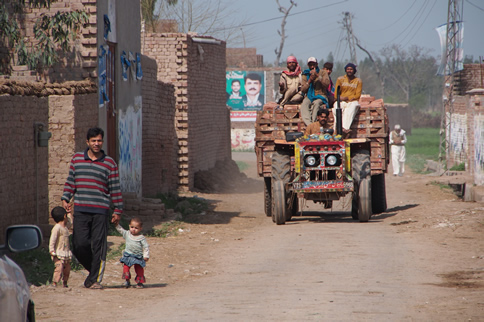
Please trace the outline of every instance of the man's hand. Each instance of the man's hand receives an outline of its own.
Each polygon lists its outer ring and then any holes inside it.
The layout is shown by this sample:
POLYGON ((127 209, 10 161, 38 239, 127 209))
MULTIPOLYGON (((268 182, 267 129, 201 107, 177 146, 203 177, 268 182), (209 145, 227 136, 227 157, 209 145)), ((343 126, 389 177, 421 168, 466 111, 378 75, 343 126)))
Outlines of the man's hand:
POLYGON ((318 77, 318 73, 317 73, 316 69, 312 69, 310 72, 310 77, 309 77, 311 81, 313 81, 318 77))
POLYGON ((64 200, 62 200, 63 206, 66 211, 66 212, 70 213, 72 212, 71 208, 72 208, 71 204, 64 200))
POLYGON ((114 213, 113 212, 112 217, 111 223, 113 223, 117 225, 120 221, 121 217, 121 215, 114 213))
POLYGON ((150 258, 144 258, 144 259, 146 263, 149 259, 150 258))

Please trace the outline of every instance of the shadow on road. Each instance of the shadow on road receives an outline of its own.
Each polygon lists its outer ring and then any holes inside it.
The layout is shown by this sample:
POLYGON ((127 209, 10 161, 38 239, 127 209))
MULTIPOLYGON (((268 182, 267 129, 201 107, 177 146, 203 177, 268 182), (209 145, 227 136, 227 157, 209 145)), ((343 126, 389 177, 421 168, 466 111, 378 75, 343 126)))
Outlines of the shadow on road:
MULTIPOLYGON (((163 283, 161 284, 144 284, 144 288, 161 288, 166 287, 169 285, 164 283, 163 283)), ((104 289, 122 289, 127 288, 123 285, 121 284, 119 285, 114 285, 104 286, 104 289)), ((136 284, 132 284, 130 288, 135 288, 136 284)))
POLYGON ((409 204, 407 205, 394 207, 389 209, 388 208, 386 212, 397 212, 409 209, 414 208, 420 205, 418 204, 409 204))

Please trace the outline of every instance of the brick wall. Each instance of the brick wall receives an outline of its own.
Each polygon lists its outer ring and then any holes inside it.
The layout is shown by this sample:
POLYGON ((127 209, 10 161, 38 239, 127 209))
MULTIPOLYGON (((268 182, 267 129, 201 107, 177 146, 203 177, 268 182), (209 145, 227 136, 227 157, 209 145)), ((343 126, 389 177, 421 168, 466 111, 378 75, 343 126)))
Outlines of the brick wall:
MULTIPOLYGON (((48 97, 49 101, 49 130, 52 134, 49 144, 49 209, 61 205, 61 198, 64 186, 69 170, 70 160, 75 152, 84 150, 86 147, 86 133, 89 128, 97 126, 98 122, 97 113, 97 94, 85 94, 83 95, 53 95, 48 97)), ((51 218, 49 223, 54 224, 51 218)))
POLYGON ((454 96, 454 112, 451 117, 451 129, 450 133, 447 133, 449 146, 447 150, 447 168, 450 168, 461 163, 467 163, 469 149, 467 137, 468 133, 468 121, 467 100, 465 96, 454 96))
POLYGON ((48 175, 48 147, 36 147, 34 139, 34 122, 48 123, 48 99, 44 97, 30 97, 22 96, 0 95, 0 106, 1 110, 0 117, 0 147, 5 156, 0 159, 0 205, 1 209, 0 216, 0 240, 3 241, 5 237, 4 233, 7 226, 17 224, 34 224, 47 222, 48 204, 48 191, 47 187, 48 175), (36 219, 39 214, 39 221, 36 219))
POLYGON ((455 74, 455 86, 458 95, 464 95, 468 91, 477 88, 484 88, 484 64, 465 64, 463 70, 455 74))
MULTIPOLYGON (((61 53, 60 59, 59 63, 55 65, 47 71, 47 80, 54 82, 60 82, 68 80, 81 80, 88 77, 96 77, 97 57, 97 45, 96 36, 97 32, 96 15, 96 8, 97 0, 59 0, 52 3, 50 10, 44 8, 38 9, 26 8, 25 14, 18 19, 21 30, 22 37, 27 46, 28 50, 31 50, 31 46, 36 43, 33 32, 33 27, 37 19, 44 13, 53 14, 59 11, 61 12, 77 10, 85 10, 89 16, 89 21, 87 25, 82 27, 75 41, 71 42, 72 51, 68 53, 61 53)), ((8 52, 5 47, 0 44, 0 66, 8 66, 8 52)), ((24 76, 30 76, 29 72, 24 76)), ((9 14, 13 15, 12 9, 9 14)), ((4 73, 8 71, 3 70, 4 73)), ((23 75, 16 75, 21 77, 23 75)))
POLYGON ((406 104, 384 104, 387 109, 387 113, 389 122, 389 126, 390 130, 394 129, 395 124, 400 124, 402 128, 406 131, 406 136, 411 135, 412 125, 412 112, 410 107, 406 104))
POLYGON ((186 123, 188 131, 188 147, 189 169, 188 174, 190 190, 193 186, 194 173, 199 170, 207 170, 213 168, 217 160, 224 160, 231 157, 230 130, 230 119, 229 112, 226 107, 225 76, 225 42, 219 45, 194 42, 189 39, 187 60, 188 70, 188 86, 187 90, 188 110, 186 123))
POLYGON ((231 157, 230 146, 230 130, 229 113, 225 106, 225 43, 216 41, 212 38, 206 38, 209 43, 194 42, 191 36, 186 34, 172 33, 150 34, 151 33, 142 34, 142 52, 155 60, 158 66, 157 71, 157 80, 174 85, 176 105, 175 118, 175 127, 178 140, 178 187, 182 190, 188 190, 193 188, 194 173, 213 167, 218 160, 224 160, 231 157))
POLYGON ((263 56, 256 53, 256 48, 226 48, 226 65, 230 67, 243 68, 241 69, 263 67, 263 56))
POLYGON ((0 215, 0 239, 6 227, 13 224, 39 224, 45 236, 49 236, 50 228, 49 223, 50 209, 54 206, 61 205, 60 197, 64 183, 68 173, 68 165, 74 151, 84 148, 87 128, 97 125, 98 121, 96 86, 89 81, 69 82, 61 84, 47 84, 38 82, 0 81, 0 105, 1 109, 0 148, 11 156, 0 161, 0 204, 2 208, 0 215), (34 122, 43 123, 44 130, 52 132, 48 147, 36 147, 34 137, 34 122), (37 150, 37 161, 35 157, 37 150))
POLYGON ((177 158, 178 147, 175 126, 175 98, 174 94, 175 90, 174 85, 162 82, 157 79, 157 66, 156 61, 146 56, 142 56, 143 76, 142 86, 143 106, 143 131, 142 135, 143 139, 142 152, 142 185, 143 196, 148 197, 153 196, 161 192, 176 191, 178 175, 177 158))
POLYGON ((469 161, 466 165, 466 168, 474 178, 474 184, 482 186, 484 183, 484 90, 482 90, 467 94, 468 119, 467 117, 468 127, 469 161))

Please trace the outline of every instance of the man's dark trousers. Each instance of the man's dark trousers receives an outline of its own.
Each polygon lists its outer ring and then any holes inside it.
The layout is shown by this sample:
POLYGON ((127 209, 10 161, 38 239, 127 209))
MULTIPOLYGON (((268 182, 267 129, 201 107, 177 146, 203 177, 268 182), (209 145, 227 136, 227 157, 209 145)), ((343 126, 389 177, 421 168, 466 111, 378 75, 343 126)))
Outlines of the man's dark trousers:
POLYGON ((82 266, 90 272, 84 283, 85 287, 89 287, 94 283, 100 283, 102 280, 105 266, 107 249, 108 215, 83 212, 74 212, 73 237, 73 254, 82 266))

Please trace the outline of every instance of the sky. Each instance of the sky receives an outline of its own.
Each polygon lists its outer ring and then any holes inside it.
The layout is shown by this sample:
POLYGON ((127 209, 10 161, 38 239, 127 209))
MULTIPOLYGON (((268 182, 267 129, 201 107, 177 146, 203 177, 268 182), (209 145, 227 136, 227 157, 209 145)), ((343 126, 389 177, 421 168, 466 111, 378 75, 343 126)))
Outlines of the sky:
MULTIPOLYGON (((295 0, 297 6, 292 8, 285 27, 287 36, 281 58, 283 63, 287 56, 293 54, 299 59, 306 60, 311 56, 325 60, 331 51, 336 61, 348 62, 350 58, 349 48, 346 39, 346 31, 342 31, 343 12, 350 12, 353 16, 352 22, 354 35, 359 39, 361 45, 373 54, 378 53, 381 48, 394 44, 402 45, 407 50, 412 44, 431 50, 429 54, 440 58, 441 51, 439 38, 435 28, 447 22, 448 0, 295 0)), ((233 4, 238 16, 246 18, 246 26, 241 27, 245 38, 245 47, 257 47, 257 53, 263 55, 265 63, 273 63, 276 57, 274 50, 279 47, 280 37, 276 31, 281 28, 282 15, 278 10, 276 0, 242 0, 233 4)), ((475 60, 484 55, 484 0, 463 0, 464 40, 464 55, 473 56, 475 60)), ((368 56, 357 47, 356 52, 357 60, 363 60, 368 56)), ((289 7, 289 0, 278 0, 282 6, 289 7)), ((244 47, 243 41, 235 46, 230 42, 226 47, 244 47)))

